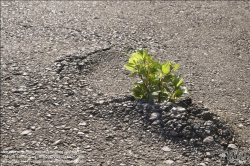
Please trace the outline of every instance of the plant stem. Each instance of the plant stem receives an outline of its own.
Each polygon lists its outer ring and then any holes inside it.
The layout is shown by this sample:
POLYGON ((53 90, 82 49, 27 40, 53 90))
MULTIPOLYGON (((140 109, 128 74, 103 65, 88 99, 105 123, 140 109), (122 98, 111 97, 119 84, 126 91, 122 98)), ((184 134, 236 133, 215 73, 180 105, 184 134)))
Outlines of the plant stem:
MULTIPOLYGON (((143 78, 141 74, 139 74, 139 76, 143 83, 146 88, 147 92, 146 96, 145 94, 144 97, 147 98, 148 98, 149 91, 145 80, 143 78)), ((139 72, 138 71, 138 73, 139 73, 139 72)))
POLYGON ((149 78, 149 74, 146 62, 146 59, 143 59, 143 66, 146 74, 145 77, 145 84, 147 91, 147 95, 146 93, 147 98, 149 98, 151 90, 150 89, 150 85, 149 87, 150 83, 149 78))
POLYGON ((175 91, 175 89, 174 87, 172 94, 171 92, 169 101, 174 102, 175 102, 175 99, 172 99, 172 97, 175 91))
MULTIPOLYGON (((158 101, 160 104, 161 100, 161 92, 159 92, 158 97, 158 101)), ((161 91, 161 78, 158 85, 159 91, 161 91)))

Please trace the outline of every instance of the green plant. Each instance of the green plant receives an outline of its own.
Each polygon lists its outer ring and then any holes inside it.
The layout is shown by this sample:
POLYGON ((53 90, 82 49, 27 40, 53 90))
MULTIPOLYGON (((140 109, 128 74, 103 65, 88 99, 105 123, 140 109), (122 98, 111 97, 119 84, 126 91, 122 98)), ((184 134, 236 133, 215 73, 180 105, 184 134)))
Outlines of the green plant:
POLYGON ((125 66, 126 69, 132 72, 131 77, 135 77, 138 76, 141 81, 133 83, 134 87, 132 90, 133 95, 137 98, 140 98, 150 100, 158 100, 159 103, 165 100, 169 101, 174 102, 181 96, 185 93, 187 93, 187 89, 181 86, 184 79, 172 73, 172 71, 177 70, 180 65, 176 63, 170 61, 165 63, 161 63, 158 61, 154 60, 154 57, 148 54, 148 49, 141 49, 143 50, 138 50, 130 55, 126 54, 130 57, 127 64, 125 66))

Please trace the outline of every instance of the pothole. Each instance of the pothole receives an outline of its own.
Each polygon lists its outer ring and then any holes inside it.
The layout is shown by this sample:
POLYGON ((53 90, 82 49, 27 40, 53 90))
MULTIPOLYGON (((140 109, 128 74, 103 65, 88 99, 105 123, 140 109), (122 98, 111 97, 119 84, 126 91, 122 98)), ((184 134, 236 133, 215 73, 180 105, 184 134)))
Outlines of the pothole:
MULTIPOLYGON (((119 123, 124 123, 135 128, 151 132, 156 136, 163 141, 170 140, 174 142, 178 142, 185 146, 190 145, 197 148, 201 152, 206 151, 206 149, 213 149, 217 156, 221 153, 217 150, 236 150, 240 148, 238 145, 232 129, 224 120, 200 103, 192 103, 192 99, 186 98, 175 104, 170 102, 159 103, 155 103, 142 100, 135 100, 131 95, 124 95, 132 81, 127 79, 127 73, 122 69, 125 62, 126 58, 122 57, 116 51, 109 48, 110 49, 95 51, 91 53, 69 55, 57 60, 56 60, 51 72, 57 75, 57 79, 62 80, 66 78, 73 78, 66 81, 70 82, 71 80, 70 86, 67 84, 69 90, 75 87, 84 88, 96 97, 92 102, 91 100, 92 106, 83 110, 90 111, 93 115, 98 117, 103 120, 110 121, 114 124, 117 124, 117 130, 121 130, 119 127, 119 123), (73 79, 75 83, 71 83, 73 79)), ((75 95, 72 93, 68 95, 75 95)))

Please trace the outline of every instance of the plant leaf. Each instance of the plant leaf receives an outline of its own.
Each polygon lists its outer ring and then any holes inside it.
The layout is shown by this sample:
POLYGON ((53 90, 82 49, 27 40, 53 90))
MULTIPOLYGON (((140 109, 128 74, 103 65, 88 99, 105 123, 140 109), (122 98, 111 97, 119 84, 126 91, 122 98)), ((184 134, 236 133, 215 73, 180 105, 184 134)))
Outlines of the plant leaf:
POLYGON ((179 81, 179 77, 173 74, 172 77, 172 83, 176 88, 179 81))
POLYGON ((134 72, 136 71, 134 67, 129 65, 130 64, 126 64, 125 67, 127 70, 134 72))
POLYGON ((180 87, 180 86, 183 82, 184 79, 182 78, 180 78, 178 84, 177 82, 176 87, 180 87))
POLYGON ((166 75, 170 73, 171 69, 171 62, 167 62, 167 63, 162 65, 162 72, 166 75))
POLYGON ((168 75, 164 77, 163 81, 166 83, 171 82, 172 76, 173 75, 168 75))
POLYGON ((176 64, 178 63, 174 64, 173 70, 175 70, 179 69, 180 65, 181 64, 176 64))
POLYGON ((186 88, 181 86, 184 80, 184 79, 176 75, 171 73, 173 71, 178 69, 181 66, 171 61, 164 63, 157 61, 153 60, 153 56, 149 55, 148 50, 146 49, 140 49, 130 55, 126 54, 130 57, 127 64, 123 66, 127 69, 133 73, 129 76, 132 77, 138 76, 141 81, 139 82, 133 83, 134 89, 130 90, 136 98, 144 98, 150 100, 156 99, 160 102, 166 100, 175 102, 183 93, 188 93, 186 88))
POLYGON ((180 97, 183 93, 184 91, 180 88, 179 88, 175 91, 174 95, 175 99, 180 97))

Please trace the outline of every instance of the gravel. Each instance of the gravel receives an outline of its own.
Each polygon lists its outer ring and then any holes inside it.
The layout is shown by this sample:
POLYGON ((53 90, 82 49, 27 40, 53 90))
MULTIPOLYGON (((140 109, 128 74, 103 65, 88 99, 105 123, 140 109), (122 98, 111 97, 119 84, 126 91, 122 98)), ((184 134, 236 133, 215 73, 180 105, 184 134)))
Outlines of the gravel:
MULTIPOLYGON (((46 152, 65 157, 61 152, 77 152, 77 155, 68 155, 67 161, 81 165, 215 165, 221 165, 223 161, 220 155, 224 151, 249 151, 249 91, 249 29, 249 2, 38 2, 7 2, 1 2, 1 108, 1 154, 5 157, 9 155, 9 151, 24 152, 26 156, 33 157, 40 152, 46 152), (134 79, 127 79, 128 72, 122 69, 128 58, 121 52, 130 52, 143 47, 148 47, 150 52, 155 55, 157 59, 164 61, 171 59, 181 64, 180 74, 185 78, 185 84, 190 91, 190 95, 183 98, 177 103, 166 102, 158 103, 136 100, 128 92, 134 79), (139 5, 143 9, 137 11, 139 5)), ((59 165, 67 165, 64 161, 59 165)), ((31 162, 30 165, 38 165, 31 162)))

